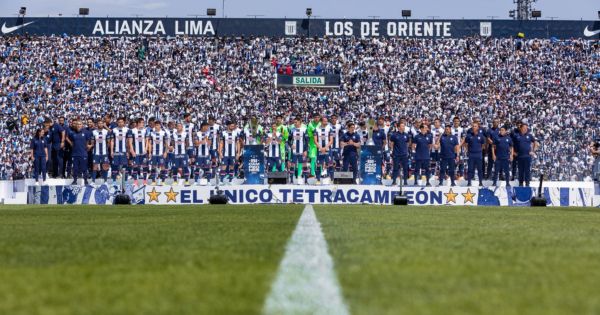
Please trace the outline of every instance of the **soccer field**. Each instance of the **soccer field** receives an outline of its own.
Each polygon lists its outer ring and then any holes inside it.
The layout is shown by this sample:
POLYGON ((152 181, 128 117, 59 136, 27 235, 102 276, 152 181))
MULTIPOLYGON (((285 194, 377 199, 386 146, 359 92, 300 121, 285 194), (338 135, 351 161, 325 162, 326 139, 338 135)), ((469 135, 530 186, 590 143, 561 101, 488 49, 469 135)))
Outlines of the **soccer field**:
POLYGON ((314 206, 315 217, 302 205, 248 206, 135 206, 127 207, 61 206, 1 206, 0 211, 0 314, 234 314, 315 313, 311 307, 320 307, 344 314, 600 314, 600 210, 587 208, 531 208, 347 206, 314 206), (327 297, 339 295, 341 305, 329 307, 310 300, 311 295, 327 297), (281 289, 292 296, 285 297, 305 306, 281 303, 281 289), (310 292, 295 296, 293 292, 310 292))

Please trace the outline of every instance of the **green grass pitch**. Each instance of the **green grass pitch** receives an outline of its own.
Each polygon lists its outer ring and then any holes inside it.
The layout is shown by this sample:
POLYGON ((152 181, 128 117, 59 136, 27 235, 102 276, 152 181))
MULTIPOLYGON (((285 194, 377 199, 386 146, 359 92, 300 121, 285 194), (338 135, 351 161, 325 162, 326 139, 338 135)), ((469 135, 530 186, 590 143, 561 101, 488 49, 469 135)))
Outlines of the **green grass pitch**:
MULTIPOLYGON (((303 210, 303 205, 246 206, 133 206, 129 207, 99 206, 0 206, 0 314, 260 314, 288 241, 303 210)), ((406 207, 362 206, 324 206, 313 206, 323 230, 345 301, 353 314, 600 314, 600 210, 579 208, 406 207)))

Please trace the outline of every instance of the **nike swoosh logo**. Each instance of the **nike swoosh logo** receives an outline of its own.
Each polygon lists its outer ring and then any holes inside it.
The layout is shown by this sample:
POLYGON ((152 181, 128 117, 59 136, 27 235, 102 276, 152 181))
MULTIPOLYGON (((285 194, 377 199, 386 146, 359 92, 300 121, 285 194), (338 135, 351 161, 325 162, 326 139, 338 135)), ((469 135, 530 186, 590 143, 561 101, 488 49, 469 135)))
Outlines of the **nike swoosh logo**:
POLYGON ((31 21, 33 22, 30 22, 15 26, 11 27, 6 27, 6 23, 3 23, 2 28, 1 26, 1 31, 3 34, 7 34, 17 30, 30 24, 34 23, 36 21, 31 21))
POLYGON ((600 28, 599 30, 591 31, 589 30, 587 26, 586 27, 584 31, 584 36, 589 37, 596 35, 600 33, 600 28))

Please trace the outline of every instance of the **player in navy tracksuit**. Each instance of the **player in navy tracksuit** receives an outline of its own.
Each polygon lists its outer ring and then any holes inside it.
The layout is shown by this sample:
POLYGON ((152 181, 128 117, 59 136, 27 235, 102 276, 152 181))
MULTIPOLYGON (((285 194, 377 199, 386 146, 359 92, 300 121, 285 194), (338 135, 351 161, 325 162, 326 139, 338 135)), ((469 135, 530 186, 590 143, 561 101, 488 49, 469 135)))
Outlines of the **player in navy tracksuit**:
POLYGON ((84 178, 85 185, 88 184, 87 178, 88 174, 88 150, 92 148, 90 134, 83 129, 83 123, 78 119, 74 124, 74 130, 70 131, 67 140, 72 145, 72 152, 71 152, 73 167, 73 179, 72 185, 76 185, 78 177, 80 176, 84 178))
POLYGON ((392 178, 396 181, 399 175, 400 167, 402 167, 403 173, 403 182, 405 186, 409 183, 407 183, 409 168, 408 158, 409 150, 409 146, 411 142, 411 134, 406 132, 405 131, 405 122, 400 122, 398 129, 390 133, 389 141, 391 145, 393 166, 392 178))
POLYGON ((413 141, 412 145, 415 152, 415 174, 414 185, 417 185, 418 178, 420 177, 420 170, 424 170, 426 178, 426 186, 430 186, 430 154, 433 142, 433 138, 432 134, 427 132, 427 127, 423 124, 419 125, 420 132, 413 137, 413 141))
POLYGON ((446 125, 443 133, 440 137, 437 145, 440 151, 440 165, 439 186, 443 185, 443 182, 447 174, 450 178, 451 182, 451 186, 455 186, 455 172, 456 164, 459 160, 459 155, 460 149, 458 137, 452 134, 451 125, 446 125))
POLYGON ((519 133, 514 136, 514 145, 517 156, 518 174, 519 185, 523 186, 524 181, 527 186, 529 186, 531 178, 531 165, 532 157, 537 149, 538 143, 534 136, 528 132, 528 126, 526 123, 522 123, 519 129, 519 133))
POLYGON ((486 169, 484 169, 485 173, 485 178, 487 179, 491 178, 493 174, 492 172, 495 162, 493 162, 493 155, 491 147, 493 147, 495 138, 499 136, 499 119, 495 118, 492 122, 492 126, 487 129, 485 133, 487 140, 488 148, 487 152, 488 162, 486 165, 486 169))
POLYGON ((479 122, 474 122, 471 130, 467 134, 464 141, 464 145, 468 151, 468 186, 470 186, 473 178, 475 174, 475 170, 477 170, 479 181, 479 186, 483 186, 483 166, 482 155, 483 147, 486 141, 486 138, 482 131, 479 128, 479 122))
POLYGON ((46 179, 46 173, 47 171, 46 164, 48 160, 48 152, 47 139, 44 135, 44 129, 37 129, 34 138, 32 139, 30 147, 31 149, 31 158, 34 162, 34 178, 37 183, 40 174, 42 176, 42 180, 45 181, 46 179))
POLYGON ((494 170, 493 183, 495 187, 498 179, 498 175, 501 170, 504 174, 506 182, 506 187, 510 186, 509 163, 512 159, 513 155, 513 144, 512 139, 507 133, 506 127, 501 127, 498 136, 495 137, 492 148, 492 158, 495 162, 494 170))
POLYGON ((349 167, 352 167, 353 175, 353 179, 356 180, 358 175, 358 150, 361 146, 361 136, 355 132, 355 124, 351 122, 347 125, 348 131, 343 135, 341 139, 343 156, 343 171, 348 171, 349 167))

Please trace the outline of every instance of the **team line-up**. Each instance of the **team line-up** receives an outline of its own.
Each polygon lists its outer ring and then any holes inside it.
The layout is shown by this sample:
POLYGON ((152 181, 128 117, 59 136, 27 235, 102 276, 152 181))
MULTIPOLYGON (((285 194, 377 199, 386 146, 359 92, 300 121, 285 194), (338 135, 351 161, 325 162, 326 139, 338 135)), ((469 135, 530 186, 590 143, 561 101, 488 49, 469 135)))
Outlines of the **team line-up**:
POLYGON ((464 177, 470 187, 477 171, 478 185, 483 186, 483 179, 492 179, 495 186, 500 175, 510 186, 510 179, 518 178, 519 185, 529 185, 531 178, 531 162, 539 143, 529 131, 527 123, 521 123, 512 130, 495 119, 491 126, 483 127, 477 118, 473 119, 470 128, 462 128, 458 116, 443 126, 440 118, 430 122, 426 117, 409 127, 404 117, 393 123, 381 117, 367 121, 340 123, 336 115, 325 116, 315 113, 307 124, 300 118, 292 118, 287 125, 280 114, 269 126, 263 127, 255 115, 241 128, 233 121, 226 121, 222 127, 213 116, 198 125, 192 121, 190 114, 184 114, 180 121, 167 123, 151 118, 146 122, 142 117, 128 122, 123 118, 118 118, 115 124, 109 114, 95 121, 90 120, 84 129, 82 120, 73 119, 68 126, 63 117, 56 120, 46 119, 43 128, 38 129, 31 143, 31 157, 34 162, 34 178, 38 183, 46 180, 48 165, 56 177, 72 177, 75 185, 80 177, 87 186, 91 169, 91 180, 103 179, 106 183, 109 175, 113 181, 124 176, 133 179, 135 184, 165 184, 167 178, 171 178, 175 184, 199 184, 204 179, 210 180, 218 175, 221 180, 241 175, 244 145, 264 145, 266 172, 287 171, 290 177, 305 178, 314 177, 318 180, 333 177, 334 171, 352 171, 354 179, 359 183, 359 154, 361 147, 368 143, 383 151, 382 172, 381 176, 408 185, 409 178, 414 178, 412 184, 417 185, 419 177, 425 176, 424 185, 430 185, 431 176, 436 174, 440 184, 456 185, 455 180, 464 177))

